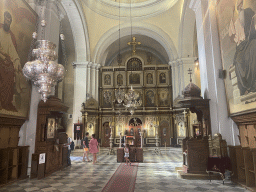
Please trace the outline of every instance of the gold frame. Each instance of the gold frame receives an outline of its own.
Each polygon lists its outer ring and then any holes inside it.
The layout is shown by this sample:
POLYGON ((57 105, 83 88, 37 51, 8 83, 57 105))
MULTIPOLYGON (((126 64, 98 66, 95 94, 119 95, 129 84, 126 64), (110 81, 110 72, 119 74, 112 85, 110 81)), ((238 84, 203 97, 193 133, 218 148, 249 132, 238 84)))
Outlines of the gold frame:
POLYGON ((52 139, 56 136, 55 135, 56 122, 55 118, 48 118, 47 121, 47 139, 52 139))

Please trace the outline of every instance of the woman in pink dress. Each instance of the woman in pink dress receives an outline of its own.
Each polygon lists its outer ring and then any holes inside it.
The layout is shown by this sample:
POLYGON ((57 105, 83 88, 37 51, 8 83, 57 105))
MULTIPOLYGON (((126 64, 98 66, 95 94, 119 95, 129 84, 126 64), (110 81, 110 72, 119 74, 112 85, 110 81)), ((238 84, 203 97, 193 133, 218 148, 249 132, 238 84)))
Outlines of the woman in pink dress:
POLYGON ((94 165, 97 161, 97 156, 96 155, 98 151, 98 143, 96 138, 95 140, 95 134, 92 134, 92 138, 89 143, 89 150, 91 154, 92 152, 93 156, 93 163, 94 165))

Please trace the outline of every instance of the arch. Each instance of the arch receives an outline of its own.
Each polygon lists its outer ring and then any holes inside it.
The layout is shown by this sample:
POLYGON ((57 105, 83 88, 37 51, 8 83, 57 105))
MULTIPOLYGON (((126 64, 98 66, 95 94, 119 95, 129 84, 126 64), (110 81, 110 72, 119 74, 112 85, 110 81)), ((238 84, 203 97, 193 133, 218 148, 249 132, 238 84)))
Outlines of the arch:
MULTIPOLYGON (((167 34, 162 30, 154 25, 153 25, 146 23, 141 23, 135 22, 137 23, 133 23, 133 35, 137 35, 136 34, 140 35, 142 34, 155 40, 164 48, 167 54, 169 62, 170 61, 172 61, 178 58, 177 50, 176 49, 172 40, 168 34, 167 34)), ((118 32, 119 26, 115 26, 104 34, 98 42, 92 55, 92 61, 96 63, 98 63, 102 65, 105 63, 103 59, 106 58, 107 52, 106 54, 107 49, 114 41, 118 40, 119 36, 118 32)), ((131 31, 131 27, 129 23, 125 23, 120 26, 120 28, 122 32, 120 38, 130 35, 131 31)))
POLYGON ((73 37, 75 46, 76 62, 79 62, 90 61, 90 52, 89 41, 87 25, 85 20, 83 16, 83 13, 82 8, 78 0, 64 0, 66 1, 61 1, 62 5, 63 6, 65 10, 71 26, 73 37))
POLYGON ((189 57, 187 56, 193 57, 193 50, 194 38, 195 22, 195 12, 191 9, 189 7, 189 0, 185 0, 183 6, 181 22, 179 30, 179 45, 178 52, 179 58, 189 57))

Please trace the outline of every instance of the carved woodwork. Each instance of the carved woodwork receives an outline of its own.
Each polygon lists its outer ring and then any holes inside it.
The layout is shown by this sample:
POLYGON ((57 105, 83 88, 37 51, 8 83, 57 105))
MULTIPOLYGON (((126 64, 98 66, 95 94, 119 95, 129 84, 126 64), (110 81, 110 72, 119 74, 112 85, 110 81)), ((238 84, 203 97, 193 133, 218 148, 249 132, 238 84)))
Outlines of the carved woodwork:
POLYGON ((229 150, 233 153, 231 153, 232 157, 230 157, 231 159, 232 168, 234 172, 234 175, 232 176, 232 180, 236 182, 240 183, 249 187, 253 190, 256 190, 256 134, 256 110, 251 110, 253 111, 247 111, 242 113, 232 114, 231 117, 236 123, 237 124, 239 129, 239 133, 238 137, 241 144, 240 146, 229 146, 229 150))
POLYGON ((192 139, 187 139, 186 144, 186 151, 185 151, 187 158, 184 162, 187 162, 187 164, 183 165, 185 174, 186 173, 196 173, 194 174, 202 173, 206 173, 208 158, 209 151, 208 140, 206 139, 200 139, 190 138, 192 139))
MULTIPOLYGON (((46 102, 40 101, 38 105, 38 111, 37 122, 36 135, 35 150, 35 154, 39 154, 44 153, 46 154, 45 165, 44 171, 44 175, 47 176, 53 172, 54 172, 60 169, 64 166, 66 166, 67 165, 63 163, 63 151, 66 150, 64 144, 59 144, 57 141, 58 137, 57 130, 57 125, 53 126, 55 127, 54 136, 53 138, 47 138, 47 119, 50 118, 55 118, 58 123, 57 119, 62 118, 63 114, 68 111, 68 107, 63 104, 60 99, 54 97, 50 97, 46 102)), ((39 176, 43 173, 38 173, 39 176)))
POLYGON ((23 179, 27 178, 28 155, 28 150, 29 146, 18 146, 19 140, 19 132, 21 127, 24 123, 26 119, 24 118, 1 116, 0 117, 0 186, 8 183, 18 179, 23 179))

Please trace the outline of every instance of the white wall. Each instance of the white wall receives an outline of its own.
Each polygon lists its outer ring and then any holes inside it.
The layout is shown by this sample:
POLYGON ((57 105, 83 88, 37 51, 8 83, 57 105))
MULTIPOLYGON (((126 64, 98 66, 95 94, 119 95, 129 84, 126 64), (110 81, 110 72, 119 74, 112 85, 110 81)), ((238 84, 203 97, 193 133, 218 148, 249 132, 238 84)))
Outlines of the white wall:
POLYGON ((219 78, 218 77, 218 69, 222 69, 221 57, 216 17, 215 6, 216 0, 191 0, 190 4, 190 8, 194 10, 196 15, 197 32, 198 44, 198 48, 201 82, 201 93, 204 98, 210 99, 210 108, 211 124, 212 134, 221 133, 223 137, 229 145, 238 145, 239 143, 237 136, 239 133, 236 125, 228 116, 228 112, 225 91, 224 80, 219 78))

